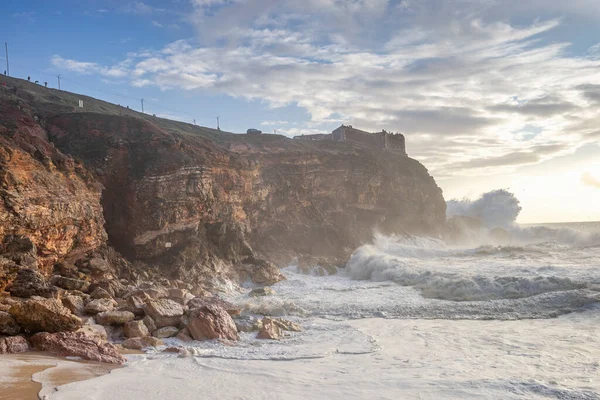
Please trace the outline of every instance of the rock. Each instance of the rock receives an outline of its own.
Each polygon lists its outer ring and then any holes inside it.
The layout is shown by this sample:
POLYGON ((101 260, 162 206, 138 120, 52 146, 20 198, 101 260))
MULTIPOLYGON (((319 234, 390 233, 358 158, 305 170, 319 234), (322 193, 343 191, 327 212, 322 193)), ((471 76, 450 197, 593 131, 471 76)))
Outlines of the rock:
POLYGON ((251 332, 260 330, 262 327, 262 322, 258 318, 251 316, 242 316, 234 319, 234 322, 239 333, 240 332, 251 332))
POLYGON ((0 251, 4 257, 24 267, 34 269, 38 269, 38 263, 37 248, 30 238, 25 236, 15 235, 13 236, 7 236, 4 240, 4 242, 0 251))
POLYGON ((85 325, 76 332, 81 332, 85 334, 90 337, 94 337, 101 341, 105 341, 108 340, 108 334, 104 326, 96 324, 88 324, 90 325, 85 325))
POLYGON ((175 327, 171 326, 167 326, 156 330, 152 333, 152 336, 162 339, 164 338, 168 338, 176 336, 179 332, 179 329, 175 327))
POLYGON ((288 320, 283 319, 279 318, 272 318, 273 322, 282 329, 288 331, 300 332, 302 329, 300 325, 288 320))
POLYGON ((112 299, 112 297, 108 291, 107 291, 101 287, 97 287, 90 295, 91 300, 92 299, 112 299))
POLYGON ((31 349, 25 337, 20 335, 21 336, 0 337, 0 354, 11 354, 25 352, 31 349))
POLYGON ((250 297, 254 297, 271 296, 277 294, 274 290, 269 287, 264 287, 260 288, 257 288, 250 291, 249 295, 250 297))
POLYGON ((89 290, 90 292, 94 292, 99 287, 103 289, 109 293, 112 298, 116 298, 121 297, 127 290, 125 286, 116 279, 104 279, 94 283, 90 285, 89 290))
POLYGON ((62 305, 58 300, 52 299, 45 299, 37 297, 22 302, 16 303, 11 306, 10 313, 25 332, 31 333, 44 332, 74 331, 82 327, 82 323, 81 319, 71 313, 71 311, 62 305))
POLYGON ((98 314, 95 317, 98 324, 105 325, 122 325, 133 320, 135 318, 134 314, 128 311, 106 311, 98 314))
POLYGON ((61 299, 63 305, 67 308, 74 314, 80 316, 84 314, 85 310, 84 302, 82 298, 78 296, 68 295, 61 299))
POLYGON ((184 311, 182 305, 170 299, 160 299, 156 300, 147 300, 143 308, 146 314, 152 318, 158 329, 166 326, 178 326, 184 311))
POLYGON ((12 336, 17 335, 20 331, 20 327, 12 316, 12 315, 7 312, 0 311, 0 334, 3 334, 12 336))
POLYGON ((124 334, 127 338, 142 337, 149 335, 149 330, 142 320, 132 321, 125 323, 123 328, 124 330, 124 334))
POLYGON ((146 315, 142 320, 142 321, 145 325, 150 333, 151 332, 156 331, 157 327, 154 321, 151 317, 146 315))
POLYGON ((214 305, 221 308, 225 309, 229 314, 233 316, 238 315, 242 312, 241 308, 231 303, 224 300, 217 296, 213 296, 201 298, 197 297, 188 302, 187 306, 192 310, 203 307, 209 305, 214 305))
POLYGON ((186 326, 184 329, 180 331, 176 338, 177 339, 183 342, 188 342, 193 341, 193 338, 192 338, 188 328, 186 326))
POLYGON ((63 356, 80 357, 87 360, 117 364, 122 364, 127 361, 119 352, 115 346, 107 342, 99 340, 96 336, 89 336, 83 332, 65 332, 51 333, 44 332, 33 335, 31 338, 32 344, 38 349, 42 351, 47 351, 56 355, 63 356))
POLYGON ((253 257, 250 257, 241 264, 237 266, 238 273, 240 274, 240 280, 243 281, 250 280, 257 284, 266 286, 271 285, 286 279, 279 269, 273 264, 265 260, 257 259, 253 257))
POLYGON ((157 338, 149 336, 142 337, 130 338, 124 341, 122 344, 123 347, 129 349, 141 350, 148 347, 156 347, 164 345, 163 341, 157 338))
POLYGON ((96 257, 91 259, 88 263, 88 268, 93 272, 98 273, 102 273, 109 272, 110 270, 110 265, 107 261, 102 258, 98 257, 96 257))
POLYGON ((64 289, 69 290, 77 290, 82 292, 86 292, 90 286, 89 282, 82 280, 70 278, 58 275, 52 277, 50 282, 51 284, 64 289))
POLYGON ((145 299, 142 298, 137 296, 131 296, 126 299, 127 310, 132 312, 133 313, 137 316, 145 315, 144 314, 144 310, 143 308, 145 303, 145 299))
POLYGON ((257 336, 258 339, 267 339, 278 340, 284 335, 281 328, 272 318, 265 317, 262 321, 262 327, 258 333, 257 336))
POLYGON ((85 308, 85 312, 92 314, 97 314, 102 312, 111 311, 114 309, 117 304, 116 301, 111 298, 108 299, 104 298, 93 300, 86 304, 85 308))
POLYGON ((195 298, 195 296, 188 291, 184 289, 176 288, 174 288, 169 290, 168 297, 173 300, 183 305, 187 305, 189 301, 195 298))
POLYGON ((192 336, 196 340, 204 340, 221 339, 238 340, 238 335, 237 330, 234 322, 230 315, 224 309, 214 305, 207 305, 194 310, 190 314, 188 328, 192 336))
POLYGON ((34 296, 39 296, 47 298, 57 298, 60 290, 56 287, 48 285, 45 278, 40 273, 35 270, 27 268, 18 270, 16 279, 11 283, 8 289, 12 296, 17 297, 28 298, 34 296))

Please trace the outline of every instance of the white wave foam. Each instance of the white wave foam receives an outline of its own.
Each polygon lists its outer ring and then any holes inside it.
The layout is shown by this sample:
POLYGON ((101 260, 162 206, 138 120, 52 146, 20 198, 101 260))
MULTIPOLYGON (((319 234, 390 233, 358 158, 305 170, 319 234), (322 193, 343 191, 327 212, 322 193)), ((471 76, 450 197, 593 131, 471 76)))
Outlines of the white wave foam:
POLYGON ((473 201, 466 199, 460 200, 454 199, 447 202, 447 217, 458 216, 464 216, 477 219, 489 228, 500 227, 511 227, 515 222, 521 210, 519 200, 511 193, 505 190, 496 190, 484 194, 478 199, 473 201))
POLYGON ((369 279, 377 281, 390 280, 404 286, 411 286, 421 290, 423 297, 459 301, 474 301, 523 298, 549 292, 572 290, 584 288, 585 284, 566 278, 551 276, 489 276, 476 274, 470 275, 461 271, 443 270, 429 268, 422 262, 418 262, 419 259, 450 254, 443 243, 435 239, 387 237, 377 234, 373 244, 363 246, 356 250, 346 265, 348 275, 354 279, 369 279))

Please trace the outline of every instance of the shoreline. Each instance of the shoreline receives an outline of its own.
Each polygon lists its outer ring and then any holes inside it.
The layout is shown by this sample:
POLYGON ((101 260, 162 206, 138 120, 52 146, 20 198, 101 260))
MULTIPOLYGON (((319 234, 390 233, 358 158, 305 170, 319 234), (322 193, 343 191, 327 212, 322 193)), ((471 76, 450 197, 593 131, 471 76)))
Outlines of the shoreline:
POLYGON ((31 351, 17 354, 7 354, 0 356, 0 400, 35 400, 47 398, 51 394, 55 392, 57 387, 67 384, 91 379, 105 375, 123 366, 79 360, 71 360, 64 357, 55 356, 46 352, 31 351))

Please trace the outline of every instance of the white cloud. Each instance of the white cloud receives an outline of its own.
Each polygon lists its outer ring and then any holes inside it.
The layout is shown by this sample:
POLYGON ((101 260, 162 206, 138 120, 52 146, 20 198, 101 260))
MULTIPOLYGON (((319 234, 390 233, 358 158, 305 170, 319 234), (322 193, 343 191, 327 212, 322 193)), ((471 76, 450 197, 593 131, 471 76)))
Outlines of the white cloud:
POLYGON ((286 125, 290 123, 287 121, 273 121, 269 120, 267 121, 263 121, 259 124, 262 126, 275 126, 286 125))
MULTIPOLYGON (((193 19, 201 35, 201 41, 178 40, 157 51, 146 50, 127 56, 136 61, 109 67, 59 58, 52 62, 80 73, 127 74, 133 86, 155 86, 163 90, 198 90, 222 93, 238 98, 260 100, 271 108, 294 104, 306 110, 312 119, 305 127, 278 129, 278 133, 289 135, 327 132, 334 123, 346 122, 371 131, 383 129, 406 133, 408 153, 423 161, 436 176, 481 174, 486 168, 509 171, 520 165, 540 162, 572 151, 581 144, 597 139, 599 92, 590 82, 600 82, 600 59, 595 45, 586 56, 577 57, 567 54, 568 43, 541 41, 543 37, 564 22, 559 18, 540 20, 532 17, 529 24, 511 25, 507 10, 496 0, 417 1, 357 0, 255 1, 193 0, 192 5, 197 9, 193 19), (535 135, 523 134, 528 126, 536 126, 535 135)), ((514 12, 526 14, 541 10, 520 5, 518 1, 506 0, 514 12)), ((556 6, 547 9, 576 13, 570 8, 551 1, 556 6)), ((282 126, 282 121, 263 121, 262 126, 282 126)), ((592 3, 582 0, 577 3, 590 8, 592 3)))

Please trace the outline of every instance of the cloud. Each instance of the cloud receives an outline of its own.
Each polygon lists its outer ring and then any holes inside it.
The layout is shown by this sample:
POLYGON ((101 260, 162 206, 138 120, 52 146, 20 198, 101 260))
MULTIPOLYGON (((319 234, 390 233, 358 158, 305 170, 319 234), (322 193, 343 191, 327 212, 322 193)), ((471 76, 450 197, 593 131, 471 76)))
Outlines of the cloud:
POLYGON ((600 179, 598 179, 593 176, 588 172, 585 173, 581 175, 581 181, 584 185, 589 186, 595 188, 599 188, 600 190, 600 179))
POLYGON ((58 55, 53 55, 50 60, 53 66, 65 70, 71 71, 82 75, 99 74, 107 77, 120 78, 127 76, 128 74, 127 68, 129 61, 127 60, 111 67, 104 67, 92 62, 83 62, 70 59, 65 59, 58 55))
MULTIPOLYGON (((140 51, 127 55, 127 66, 121 63, 110 66, 65 59, 53 60, 53 64, 81 73, 107 74, 109 70, 124 74, 132 86, 223 94, 236 98, 260 101, 270 108, 293 105, 305 110, 311 119, 302 126, 277 130, 289 135, 327 132, 340 123, 349 123, 369 131, 400 131, 406 134, 409 154, 423 161, 434 174, 476 174, 483 168, 511 171, 520 165, 541 162, 597 139, 600 87, 589 82, 600 82, 600 58, 594 58, 595 48, 576 56, 569 51, 569 43, 556 40, 557 28, 568 23, 566 16, 588 18, 595 14, 596 1, 581 0, 566 3, 555 0, 533 0, 526 2, 514 0, 460 0, 449 2, 434 0, 261 0, 190 0, 193 11, 187 21, 197 29, 197 39, 179 40, 158 49, 140 51), (527 130, 535 125, 535 133, 527 130), (519 24, 511 23, 517 16, 519 24)), ((137 1, 135 9, 146 14, 151 13, 137 1)))
POLYGON ((273 126, 286 125, 290 123, 287 121, 263 121, 259 124, 262 126, 273 126))

